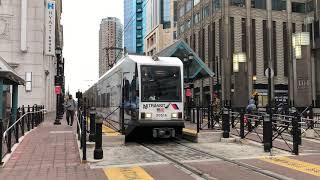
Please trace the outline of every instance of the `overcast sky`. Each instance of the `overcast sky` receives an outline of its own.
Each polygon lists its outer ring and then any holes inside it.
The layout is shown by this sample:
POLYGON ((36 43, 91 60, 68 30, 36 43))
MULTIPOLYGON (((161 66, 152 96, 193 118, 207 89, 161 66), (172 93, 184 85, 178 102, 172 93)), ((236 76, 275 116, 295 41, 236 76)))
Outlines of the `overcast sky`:
POLYGON ((75 92, 79 89, 84 91, 98 79, 99 40, 98 42, 99 32, 99 26, 102 18, 113 16, 119 18, 123 24, 123 0, 95 0, 83 2, 71 0, 65 0, 63 3, 63 8, 62 21, 64 33, 64 44, 63 53, 65 60, 66 92, 69 87, 71 93, 75 96, 75 92))

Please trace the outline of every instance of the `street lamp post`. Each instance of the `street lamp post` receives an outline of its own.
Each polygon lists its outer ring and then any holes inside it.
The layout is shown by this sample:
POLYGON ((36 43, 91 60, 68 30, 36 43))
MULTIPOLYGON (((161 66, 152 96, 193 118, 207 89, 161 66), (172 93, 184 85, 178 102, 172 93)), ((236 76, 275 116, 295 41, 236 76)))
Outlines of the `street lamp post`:
MULTIPOLYGON (((190 84, 190 76, 189 71, 190 65, 193 60, 193 54, 189 54, 188 57, 184 57, 183 60, 183 62, 186 68, 187 74, 187 80, 186 82, 188 83, 188 87, 185 89, 191 89, 190 84)), ((187 97, 186 102, 187 109, 186 113, 187 119, 185 119, 189 121, 191 117, 190 101, 190 96, 188 95, 187 94, 186 99, 187 97)))
POLYGON ((61 91, 59 105, 59 119, 62 119, 63 118, 64 110, 64 105, 63 107, 64 101, 65 92, 64 81, 64 58, 60 58, 61 62, 60 60, 59 66, 60 70, 58 71, 60 71, 60 75, 61 81, 60 80, 61 91))
MULTIPOLYGON (((60 66, 61 62, 62 50, 61 48, 57 47, 55 51, 57 60, 57 73, 55 77, 55 85, 56 87, 59 86, 61 87, 62 84, 61 79, 61 70, 60 66)), ((54 124, 55 125, 59 125, 61 124, 59 116, 61 114, 59 113, 61 109, 59 108, 61 99, 60 98, 61 90, 60 88, 60 92, 57 92, 56 99, 56 118, 54 124)))

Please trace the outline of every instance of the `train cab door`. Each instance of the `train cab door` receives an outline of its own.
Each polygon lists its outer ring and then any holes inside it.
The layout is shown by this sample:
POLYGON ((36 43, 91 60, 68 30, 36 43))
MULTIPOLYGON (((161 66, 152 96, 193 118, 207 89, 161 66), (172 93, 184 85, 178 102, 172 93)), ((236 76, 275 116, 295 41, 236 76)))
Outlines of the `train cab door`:
POLYGON ((123 117, 126 122, 130 120, 137 120, 138 118, 139 110, 138 112, 139 104, 139 85, 138 78, 137 65, 135 65, 135 68, 128 72, 123 73, 123 77, 122 81, 123 86, 122 87, 122 103, 124 108, 123 109, 123 117))

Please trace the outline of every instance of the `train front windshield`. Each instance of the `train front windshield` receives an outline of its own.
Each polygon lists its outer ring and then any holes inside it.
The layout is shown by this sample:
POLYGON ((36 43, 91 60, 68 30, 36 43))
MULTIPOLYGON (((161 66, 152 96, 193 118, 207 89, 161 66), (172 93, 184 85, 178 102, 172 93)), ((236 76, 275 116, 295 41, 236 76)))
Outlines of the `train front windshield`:
POLYGON ((181 83, 181 76, 180 67, 172 66, 151 66, 144 65, 146 66, 141 66, 141 91, 142 89, 141 96, 142 102, 182 102, 181 83))

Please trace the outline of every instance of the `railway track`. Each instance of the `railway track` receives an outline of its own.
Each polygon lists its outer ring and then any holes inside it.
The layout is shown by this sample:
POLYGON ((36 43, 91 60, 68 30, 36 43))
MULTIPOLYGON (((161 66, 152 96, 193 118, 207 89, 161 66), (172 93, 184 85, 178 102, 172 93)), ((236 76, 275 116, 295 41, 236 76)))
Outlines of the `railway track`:
MULTIPOLYGON (((180 140, 182 139, 176 139, 174 140, 166 143, 170 143, 169 148, 173 146, 176 148, 181 149, 186 149, 200 155, 205 156, 212 159, 217 159, 237 166, 256 173, 265 176, 275 179, 280 180, 291 180, 291 178, 286 177, 257 167, 249 165, 245 163, 227 158, 217 154, 214 154, 206 152, 197 148, 192 147, 185 144, 180 140)), ((159 155, 163 157, 173 164, 178 168, 183 170, 197 179, 205 179, 212 180, 210 179, 215 179, 217 178, 211 176, 200 170, 195 168, 188 164, 184 163, 176 158, 177 154, 171 153, 166 152, 166 144, 143 143, 139 142, 139 144, 159 155)))

